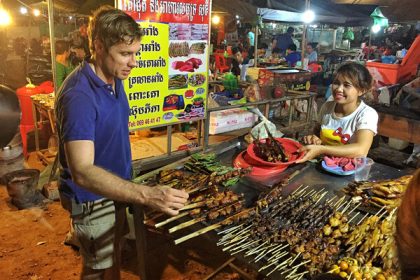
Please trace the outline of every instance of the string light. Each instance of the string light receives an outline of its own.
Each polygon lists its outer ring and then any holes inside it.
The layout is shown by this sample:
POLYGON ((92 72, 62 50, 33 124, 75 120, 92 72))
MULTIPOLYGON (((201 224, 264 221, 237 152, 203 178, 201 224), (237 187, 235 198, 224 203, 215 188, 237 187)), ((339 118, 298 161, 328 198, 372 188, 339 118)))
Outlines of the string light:
POLYGON ((2 4, 0 0, 0 25, 2 26, 9 25, 11 22, 11 18, 8 12, 4 9, 2 4))
POLYGON ((380 25, 373 25, 372 28, 372 32, 377 33, 380 31, 380 25))
POLYGON ((22 6, 21 8, 20 6, 20 13, 24 15, 26 15, 28 13, 28 9, 27 8, 22 6))
POLYGON ((306 10, 302 15, 302 21, 305 23, 309 23, 313 22, 313 21, 315 18, 315 13, 311 10, 306 10))
POLYGON ((35 9, 33 11, 34 16, 36 17, 40 16, 41 12, 39 11, 41 10, 35 9))
POLYGON ((216 25, 220 23, 220 16, 216 15, 215 14, 212 18, 212 23, 216 25))

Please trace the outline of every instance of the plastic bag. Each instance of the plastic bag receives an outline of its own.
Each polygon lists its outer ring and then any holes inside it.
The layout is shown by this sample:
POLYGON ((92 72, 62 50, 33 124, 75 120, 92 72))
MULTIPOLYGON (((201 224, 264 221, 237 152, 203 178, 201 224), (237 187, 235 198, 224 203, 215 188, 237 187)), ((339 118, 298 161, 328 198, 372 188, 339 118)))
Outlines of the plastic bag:
POLYGON ((284 135, 282 132, 278 131, 276 125, 268 120, 257 108, 247 108, 251 111, 256 114, 260 117, 261 122, 255 126, 251 129, 251 134, 254 139, 262 139, 267 138, 269 137, 266 128, 267 127, 269 131, 273 136, 275 138, 279 138, 283 136, 284 135))

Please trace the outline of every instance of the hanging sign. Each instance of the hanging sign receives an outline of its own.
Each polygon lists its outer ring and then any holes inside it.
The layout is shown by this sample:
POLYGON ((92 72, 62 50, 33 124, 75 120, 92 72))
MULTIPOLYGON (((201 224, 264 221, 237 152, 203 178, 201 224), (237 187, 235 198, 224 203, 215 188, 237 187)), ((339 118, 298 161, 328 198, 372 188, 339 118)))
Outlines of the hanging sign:
POLYGON ((137 55, 137 66, 132 71, 129 77, 123 82, 130 108, 129 128, 131 130, 182 122, 204 118, 205 115, 208 85, 209 27, 211 0, 201 0, 195 1, 187 0, 160 1, 156 0, 118 0, 118 7, 136 20, 142 28, 144 34, 141 41, 141 48, 137 55))

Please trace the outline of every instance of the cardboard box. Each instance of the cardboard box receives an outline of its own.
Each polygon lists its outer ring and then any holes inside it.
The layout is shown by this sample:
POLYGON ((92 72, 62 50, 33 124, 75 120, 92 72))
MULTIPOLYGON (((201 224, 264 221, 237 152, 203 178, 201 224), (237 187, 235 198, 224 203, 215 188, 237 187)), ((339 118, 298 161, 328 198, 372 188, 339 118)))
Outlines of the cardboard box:
POLYGON ((256 115, 244 109, 237 108, 239 109, 231 109, 215 112, 210 112, 210 128, 209 133, 212 135, 249 127, 252 127, 258 118, 256 115))

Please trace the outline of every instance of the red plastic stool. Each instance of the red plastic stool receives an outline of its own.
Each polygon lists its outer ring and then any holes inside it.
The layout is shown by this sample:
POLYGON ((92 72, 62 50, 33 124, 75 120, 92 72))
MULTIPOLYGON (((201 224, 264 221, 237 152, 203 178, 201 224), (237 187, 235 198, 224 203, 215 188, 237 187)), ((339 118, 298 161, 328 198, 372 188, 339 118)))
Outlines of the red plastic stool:
POLYGON ((34 130, 35 126, 33 125, 20 125, 19 128, 20 128, 20 132, 22 141, 23 151, 24 156, 26 159, 28 155, 27 150, 27 134, 32 131, 34 130))

